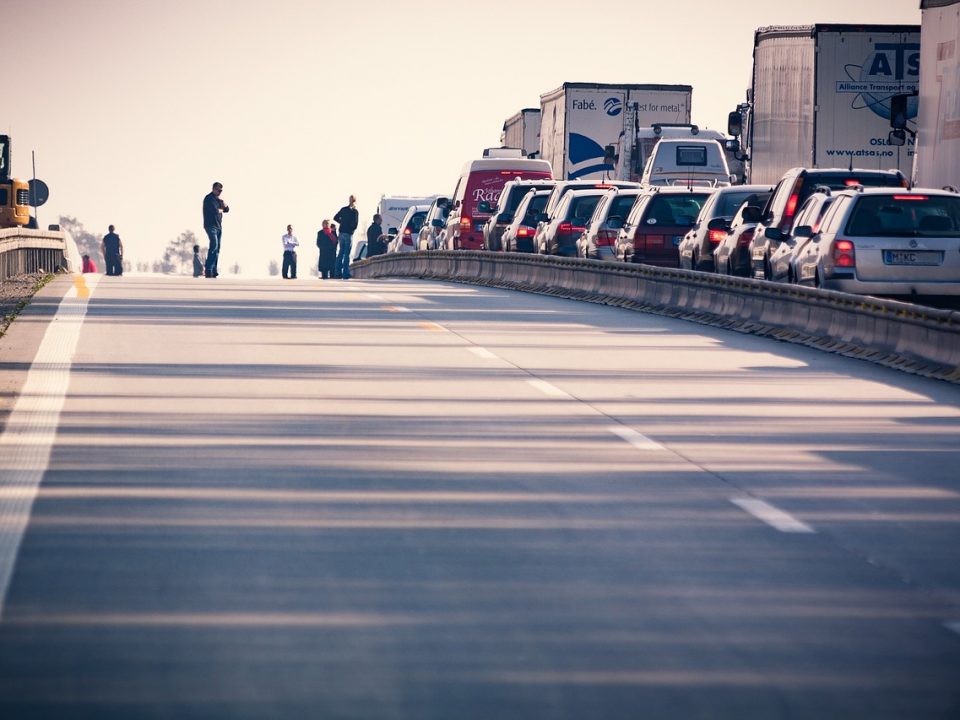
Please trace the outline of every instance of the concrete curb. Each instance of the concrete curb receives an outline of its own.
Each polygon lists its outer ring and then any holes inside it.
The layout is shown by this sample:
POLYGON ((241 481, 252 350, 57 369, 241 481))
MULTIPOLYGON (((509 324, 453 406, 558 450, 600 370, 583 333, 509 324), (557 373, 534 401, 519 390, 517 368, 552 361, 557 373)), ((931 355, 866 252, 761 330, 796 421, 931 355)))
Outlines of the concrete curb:
POLYGON ((798 344, 861 359, 914 374, 960 384, 960 313, 845 293, 684 270, 532 255, 473 252, 419 252, 378 256, 353 265, 351 271, 357 278, 408 277, 454 281, 532 292, 655 313, 798 344))

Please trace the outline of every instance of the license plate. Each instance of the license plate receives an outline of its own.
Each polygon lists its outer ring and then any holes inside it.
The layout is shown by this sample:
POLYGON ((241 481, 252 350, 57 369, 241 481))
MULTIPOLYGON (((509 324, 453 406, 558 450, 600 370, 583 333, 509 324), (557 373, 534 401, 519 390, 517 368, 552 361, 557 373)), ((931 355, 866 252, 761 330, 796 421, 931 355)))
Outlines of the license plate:
POLYGON ((937 266, 942 264, 943 260, 943 253, 939 251, 886 250, 883 253, 883 260, 885 265, 916 266, 937 266))

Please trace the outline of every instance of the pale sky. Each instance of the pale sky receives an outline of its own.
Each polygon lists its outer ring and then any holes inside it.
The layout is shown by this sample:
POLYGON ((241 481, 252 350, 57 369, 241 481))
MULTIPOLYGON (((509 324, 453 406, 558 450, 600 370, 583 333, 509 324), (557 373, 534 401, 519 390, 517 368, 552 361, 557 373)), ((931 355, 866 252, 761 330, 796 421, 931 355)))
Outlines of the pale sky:
POLYGON ((71 214, 99 234, 115 223, 132 262, 158 259, 169 241, 188 228, 205 244, 200 203, 214 180, 222 181, 231 212, 225 218, 220 270, 238 261, 247 274, 265 274, 270 259, 281 260, 280 238, 289 222, 305 247, 300 263, 316 264, 315 236, 322 219, 332 217, 351 193, 357 196, 364 231, 381 195, 451 194, 462 164, 498 144, 503 121, 523 107, 539 107, 539 96, 567 82, 692 84, 692 120, 700 125, 725 130, 727 112, 743 99, 751 70, 753 33, 759 26, 823 22, 920 24, 919 0, 805 0, 790 3, 765 0, 607 0, 601 3, 560 0, 490 0, 480 3, 353 0, 335 5, 303 0, 163 0, 0 0, 7 84, 0 110, 0 131, 12 136, 13 175, 29 179, 32 149, 37 155, 37 175, 51 187, 50 201, 39 210, 41 227, 71 214))

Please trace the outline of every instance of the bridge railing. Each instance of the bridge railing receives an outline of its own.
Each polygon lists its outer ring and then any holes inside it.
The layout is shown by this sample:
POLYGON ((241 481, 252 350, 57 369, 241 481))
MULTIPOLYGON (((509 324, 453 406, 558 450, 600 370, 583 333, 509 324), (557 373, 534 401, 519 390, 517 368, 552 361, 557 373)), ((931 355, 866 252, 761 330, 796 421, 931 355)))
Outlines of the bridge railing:
POLYGON ((920 375, 960 383, 960 312, 923 307, 903 302, 764 281, 676 269, 531 255, 463 251, 402 253, 379 256, 353 265, 350 272, 358 278, 401 277, 447 280, 514 289, 600 303, 667 315, 743 332, 770 337, 862 359, 920 375))
POLYGON ((42 270, 51 272, 70 269, 73 262, 69 251, 72 241, 66 233, 61 231, 43 231, 12 228, 0 230, 0 283, 7 279, 21 274, 38 272, 42 270))

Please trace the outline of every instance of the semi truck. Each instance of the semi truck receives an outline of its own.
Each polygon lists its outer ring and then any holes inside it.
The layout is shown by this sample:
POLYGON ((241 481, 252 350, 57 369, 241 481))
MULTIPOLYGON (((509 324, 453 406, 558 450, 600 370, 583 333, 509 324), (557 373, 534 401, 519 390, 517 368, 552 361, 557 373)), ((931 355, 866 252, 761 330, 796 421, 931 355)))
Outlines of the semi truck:
MULTIPOLYGON (((762 27, 755 31, 752 80, 745 100, 729 115, 728 132, 739 140, 746 165, 746 182, 766 184, 778 181, 787 170, 795 167, 816 168, 849 167, 868 169, 899 169, 909 176, 913 165, 914 145, 912 138, 904 147, 893 146, 889 140, 891 97, 913 93, 918 85, 920 73, 920 27, 915 25, 860 25, 820 24, 815 25, 762 27)), ((916 96, 907 103, 907 123, 915 130, 918 112, 916 96)))
POLYGON ((536 157, 539 152, 540 146, 541 112, 539 108, 525 108, 509 118, 504 122, 501 137, 501 145, 510 148, 519 148, 525 157, 536 157))
POLYGON ((550 163, 557 179, 611 179, 616 171, 614 160, 604 154, 606 146, 618 143, 624 131, 624 112, 629 105, 641 126, 651 126, 657 123, 690 124, 692 89, 690 85, 636 84, 603 84, 570 82, 541 96, 540 157, 550 163))
POLYGON ((915 184, 924 187, 938 187, 951 186, 960 189, 960 0, 922 0, 920 79, 919 77, 919 123, 914 173, 915 184))

